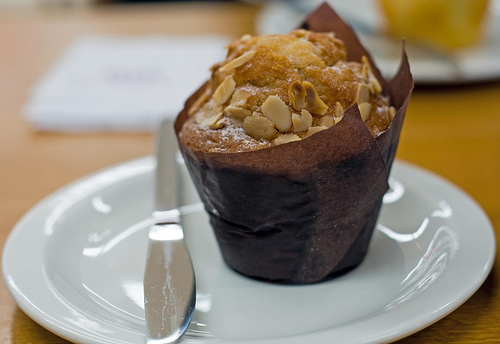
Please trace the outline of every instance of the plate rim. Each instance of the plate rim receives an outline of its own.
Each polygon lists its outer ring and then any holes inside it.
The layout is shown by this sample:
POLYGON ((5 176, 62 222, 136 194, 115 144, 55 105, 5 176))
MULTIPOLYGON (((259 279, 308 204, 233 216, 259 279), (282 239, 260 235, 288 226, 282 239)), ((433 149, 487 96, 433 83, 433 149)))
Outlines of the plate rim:
MULTIPOLYGON (((11 268, 11 257, 13 248, 18 235, 27 230, 25 226, 48 207, 60 195, 88 180, 104 173, 111 173, 118 168, 137 166, 146 166, 143 172, 130 176, 132 177, 151 172, 154 168, 155 162, 153 157, 149 156, 118 164, 92 173, 66 185, 45 197, 24 214, 14 227, 5 242, 2 254, 2 274, 7 288, 20 309, 36 322, 48 330, 68 340, 76 342, 82 341, 86 343, 103 343, 101 337, 96 341, 86 341, 91 340, 86 333, 80 334, 76 333, 75 329, 50 317, 31 300, 19 289, 10 272, 11 268)), ((461 189, 449 181, 438 175, 421 167, 396 159, 394 166, 398 169, 412 171, 423 176, 460 196, 462 202, 468 203, 482 222, 482 233, 486 241, 489 237, 489 247, 485 248, 487 259, 482 263, 480 277, 469 285, 466 292, 462 291, 461 295, 454 300, 438 310, 433 312, 434 315, 430 321, 427 314, 422 314, 417 317, 412 317, 390 333, 386 331, 380 331, 375 338, 373 334, 365 336, 362 342, 371 343, 394 341, 409 336, 440 320, 459 307, 477 291, 487 278, 493 266, 496 253, 496 243, 494 229, 487 215, 478 203, 461 189), (415 322, 419 323, 419 326, 414 326, 415 322)), ((345 333, 351 327, 364 321, 358 320, 347 324, 329 329, 286 337, 280 337, 276 339, 252 340, 238 340, 237 343, 280 343, 284 340, 295 338, 300 342, 306 338, 308 341, 313 340, 317 343, 329 342, 328 333, 334 329, 338 331, 343 328, 345 333)), ((375 317, 381 320, 388 315, 383 313, 375 317)), ((119 340, 110 340, 109 343, 120 343, 124 342, 119 340)), ((223 338, 218 341, 227 342, 223 338)), ((360 338, 355 339, 360 343, 360 338)))

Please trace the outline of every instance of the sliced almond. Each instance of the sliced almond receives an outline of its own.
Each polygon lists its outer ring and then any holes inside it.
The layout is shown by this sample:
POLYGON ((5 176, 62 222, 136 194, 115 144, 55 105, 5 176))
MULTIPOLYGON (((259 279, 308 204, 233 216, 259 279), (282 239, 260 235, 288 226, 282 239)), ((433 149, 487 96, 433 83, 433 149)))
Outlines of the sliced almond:
POLYGON ((316 90, 312 84, 306 81, 302 83, 306 91, 306 104, 304 108, 312 114, 317 115, 323 115, 327 112, 328 107, 319 97, 316 90))
POLYGON ((239 67, 251 60, 255 55, 257 51, 253 50, 249 51, 235 59, 229 62, 225 65, 223 66, 219 69, 221 72, 225 72, 239 67))
POLYGON ((391 122, 394 118, 396 114, 396 109, 392 106, 390 106, 389 109, 389 118, 391 122))
POLYGON ((261 106, 262 113, 271 121, 276 124, 277 128, 282 131, 286 130, 290 128, 292 124, 291 113, 287 105, 277 96, 271 94, 261 106))
POLYGON ((333 126, 335 124, 334 117, 330 115, 327 115, 322 117, 319 124, 322 126, 329 127, 333 126))
POLYGON ((368 73, 371 69, 371 67, 368 59, 364 54, 361 58, 362 68, 362 74, 363 78, 368 79, 369 76, 368 73))
POLYGON ((210 129, 219 129, 223 127, 224 126, 224 122, 222 121, 223 117, 223 113, 221 112, 219 112, 211 117, 208 122, 210 129))
POLYGON ((356 98, 356 102, 359 104, 365 103, 369 101, 370 96, 370 92, 369 87, 367 84, 363 83, 359 83, 358 86, 357 94, 356 98))
POLYGON ((373 87, 375 95, 382 92, 382 87, 380 83, 376 77, 372 74, 370 74, 369 81, 370 79, 370 83, 373 87))
POLYGON ((252 94, 251 92, 243 89, 237 89, 233 94, 230 104, 234 106, 237 106, 242 107, 246 105, 248 99, 252 94))
POLYGON ((222 83, 218 86, 213 95, 213 97, 215 104, 223 104, 227 102, 230 98, 235 90, 236 84, 232 76, 227 76, 222 83))
POLYGON ((202 126, 207 126, 207 122, 208 120, 214 112, 212 112, 212 109, 210 103, 205 103, 199 110, 193 113, 193 115, 192 115, 196 122, 197 123, 202 126))
POLYGON ((252 115, 245 118, 242 125, 246 133, 254 138, 258 140, 264 139, 269 141, 276 137, 277 133, 273 123, 265 117, 261 116, 252 115))
POLYGON ((339 102, 336 102, 335 107, 335 117, 342 117, 344 113, 344 110, 342 106, 339 102))
POLYGON ((361 60, 363 65, 362 70, 362 74, 363 78, 367 79, 369 83, 369 87, 371 92, 377 94, 381 92, 382 92, 382 87, 380 83, 373 73, 368 59, 366 56, 362 56, 361 60))
POLYGON ((380 101, 382 105, 389 106, 389 100, 387 96, 381 95, 380 94, 379 101, 380 101))
POLYGON ((366 121, 370 114, 372 106, 370 103, 365 102, 365 103, 358 104, 358 107, 363 121, 366 121))
POLYGON ((252 35, 248 34, 243 35, 240 39, 242 41, 246 41, 252 38, 252 35))
POLYGON ((231 106, 227 106, 224 110, 224 112, 228 114, 230 117, 238 119, 243 119, 251 115, 251 112, 248 110, 243 108, 230 105, 231 106))
POLYGON ((295 35, 300 38, 300 37, 304 37, 308 35, 309 33, 310 32, 304 29, 298 29, 294 31, 295 35))
POLYGON ((211 106, 211 110, 210 112, 215 114, 219 114, 217 113, 222 112, 222 106, 221 104, 217 104, 213 102, 211 102, 212 108, 211 106))
POLYGON ((279 145, 295 141, 299 141, 301 140, 299 136, 295 134, 291 133, 287 134, 283 134, 278 136, 273 142, 275 145, 279 145))
POLYGON ((334 121, 335 125, 337 124, 342 120, 343 116, 341 117, 334 117, 334 121))
POLYGON ((362 66, 362 76, 364 79, 368 79, 368 68, 369 68, 367 64, 363 63, 362 66))
POLYGON ((292 115, 293 131, 295 132, 299 132, 304 131, 311 127, 312 126, 313 118, 312 116, 307 110, 303 109, 300 115, 298 114, 293 113, 292 115))
POLYGON ((208 101, 209 95, 209 88, 207 88, 203 93, 193 104, 189 109, 188 111, 188 115, 191 116, 200 109, 205 102, 208 101))
POLYGON ((306 98, 306 91, 304 87, 300 81, 298 80, 297 80, 293 82, 288 91, 290 102, 294 108, 294 109, 299 111, 302 110, 305 104, 306 98))
POLYGON ((306 137, 308 137, 318 132, 322 131, 326 129, 328 129, 328 127, 324 126, 314 126, 309 128, 306 133, 306 137))

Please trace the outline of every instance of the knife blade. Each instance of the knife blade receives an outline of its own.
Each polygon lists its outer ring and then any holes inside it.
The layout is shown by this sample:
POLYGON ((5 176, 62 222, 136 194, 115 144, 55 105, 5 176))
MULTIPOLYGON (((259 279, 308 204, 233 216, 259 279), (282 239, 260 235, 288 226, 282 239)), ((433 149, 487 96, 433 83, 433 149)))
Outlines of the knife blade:
POLYGON ((172 121, 162 121, 157 135, 156 199, 156 208, 153 214, 154 223, 149 229, 149 245, 144 280, 144 295, 145 315, 147 330, 147 344, 160 344, 173 343, 183 335, 187 329, 194 313, 196 298, 195 276, 191 259, 184 242, 184 236, 177 199, 177 172, 175 158, 177 150, 176 138, 172 121))

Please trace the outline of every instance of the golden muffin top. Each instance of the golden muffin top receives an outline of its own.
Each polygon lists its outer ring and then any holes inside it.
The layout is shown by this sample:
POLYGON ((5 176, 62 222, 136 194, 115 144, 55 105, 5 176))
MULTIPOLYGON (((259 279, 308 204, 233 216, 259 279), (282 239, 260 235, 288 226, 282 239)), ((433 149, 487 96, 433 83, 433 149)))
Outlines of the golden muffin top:
POLYGON ((345 45, 331 33, 317 33, 300 29, 284 35, 244 36, 229 45, 226 60, 212 67, 212 75, 204 92, 189 110, 190 117, 184 125, 179 136, 180 140, 195 150, 210 152, 238 152, 254 150, 304 139, 341 121, 344 111, 352 104, 357 103, 362 117, 375 137, 387 129, 395 113, 395 109, 389 105, 389 99, 382 94, 382 87, 372 72, 369 62, 364 56, 361 62, 347 61, 345 45))

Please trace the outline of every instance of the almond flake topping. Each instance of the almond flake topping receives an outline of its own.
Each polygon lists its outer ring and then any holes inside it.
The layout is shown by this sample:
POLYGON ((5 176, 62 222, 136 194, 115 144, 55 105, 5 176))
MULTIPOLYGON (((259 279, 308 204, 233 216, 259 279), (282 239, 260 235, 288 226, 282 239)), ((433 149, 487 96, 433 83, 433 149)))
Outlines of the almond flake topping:
POLYGON ((223 127, 224 126, 224 122, 222 121, 223 117, 223 113, 221 112, 219 112, 211 117, 208 122, 210 129, 219 129, 223 127))
POLYGON ((333 126, 335 124, 334 117, 332 116, 329 115, 322 117, 320 121, 320 125, 322 126, 329 127, 333 126))
POLYGON ((363 78, 367 79, 369 83, 369 87, 371 92, 375 94, 381 93, 382 91, 382 87, 380 83, 373 73, 369 62, 367 57, 366 56, 362 56, 361 63, 362 61, 362 74, 363 78))
POLYGON ((276 137, 277 133, 273 123, 265 117, 258 115, 254 114, 254 115, 246 117, 243 122, 243 128, 247 134, 258 140, 264 139, 269 141, 276 137))
POLYGON ((209 97, 209 93, 210 89, 208 88, 206 88, 202 95, 195 101, 188 111, 188 115, 191 116, 200 109, 205 102, 208 101, 209 97))
POLYGON ((344 110, 340 102, 336 102, 335 107, 335 117, 342 118, 344 113, 344 110))
POLYGON ((227 63, 226 65, 222 66, 219 70, 222 72, 228 71, 239 67, 246 63, 252 59, 256 53, 256 51, 252 50, 227 63))
POLYGON ((213 97, 215 104, 219 104, 220 105, 226 103, 230 98, 235 90, 236 84, 232 76, 227 76, 222 83, 218 86, 213 95, 213 97))
POLYGON ((370 82, 374 89, 374 92, 377 94, 382 92, 382 87, 380 83, 376 78, 374 75, 370 75, 370 82))
POLYGON ((306 91, 304 87, 300 81, 298 80, 297 80, 293 82, 288 91, 290 102, 294 108, 294 109, 299 111, 302 110, 305 104, 306 98, 306 91))
POLYGON ((357 105, 368 102, 370 98, 370 92, 369 87, 367 84, 363 83, 359 83, 358 85, 358 89, 357 93, 356 102, 359 104, 357 105))
POLYGON ((304 131, 308 129, 312 126, 313 119, 312 115, 306 110, 304 108, 301 112, 301 115, 293 113, 292 116, 292 121, 294 129, 294 132, 299 132, 304 131))
POLYGON ((389 109, 389 118, 391 122, 394 118, 396 113, 396 109, 392 106, 390 106, 389 109))
POLYGON ((309 128, 307 132, 306 133, 306 137, 308 137, 323 130, 328 129, 326 126, 314 126, 310 128, 309 128))
POLYGON ((366 121, 371 111, 372 105, 369 103, 365 102, 365 103, 358 104, 358 107, 363 121, 366 121))
POLYGON ((305 89, 306 93, 306 104, 304 108, 312 114, 317 115, 323 115, 327 112, 328 107, 319 97, 315 88, 310 82, 305 81, 302 83, 305 89))
POLYGON ((368 65, 365 63, 363 63, 362 68, 362 76, 364 79, 368 79, 368 65))
POLYGON ((252 35, 248 34, 243 35, 240 39, 242 41, 246 41, 252 38, 252 35))
POLYGON ((251 115, 251 113, 249 110, 242 108, 230 105, 231 106, 227 106, 224 110, 224 112, 228 114, 230 117, 238 119, 243 119, 251 115))
POLYGON ((230 104, 234 106, 242 107, 246 105, 248 99, 252 94, 251 92, 243 89, 237 89, 232 96, 230 104))
POLYGON ((290 128, 292 124, 291 113, 287 105, 277 96, 271 94, 266 100, 261 107, 262 112, 265 117, 274 123, 279 130, 284 131, 290 128))
POLYGON ((299 136, 295 134, 291 133, 287 134, 284 134, 280 135, 273 141, 275 145, 279 145, 295 141, 299 141, 301 140, 299 136))

